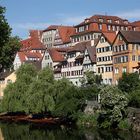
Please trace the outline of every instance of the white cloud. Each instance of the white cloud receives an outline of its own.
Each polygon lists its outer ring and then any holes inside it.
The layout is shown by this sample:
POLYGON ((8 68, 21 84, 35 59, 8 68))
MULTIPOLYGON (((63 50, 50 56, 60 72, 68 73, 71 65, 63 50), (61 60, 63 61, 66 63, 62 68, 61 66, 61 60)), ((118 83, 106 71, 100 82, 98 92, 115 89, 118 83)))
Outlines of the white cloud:
POLYGON ((140 9, 136 9, 134 10, 123 12, 116 14, 117 16, 128 19, 140 19, 140 9))
POLYGON ((12 24, 12 28, 15 29, 42 29, 46 28, 51 24, 47 23, 14 23, 16 24, 12 24))

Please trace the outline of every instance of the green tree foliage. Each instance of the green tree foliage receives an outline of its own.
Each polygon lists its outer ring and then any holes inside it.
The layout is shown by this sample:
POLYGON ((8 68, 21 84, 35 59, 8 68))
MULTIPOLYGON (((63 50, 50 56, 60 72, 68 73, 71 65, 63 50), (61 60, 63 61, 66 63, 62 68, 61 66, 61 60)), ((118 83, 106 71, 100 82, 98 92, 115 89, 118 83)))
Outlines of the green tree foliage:
POLYGON ((19 37, 15 36, 17 37, 9 37, 9 39, 2 48, 1 52, 2 50, 1 57, 1 61, 2 67, 6 69, 6 68, 10 68, 12 65, 16 54, 19 49, 20 49, 21 45, 19 37))
POLYGON ((102 76, 100 75, 96 75, 91 71, 86 71, 86 74, 85 72, 84 77, 81 81, 82 85, 87 86, 91 85, 90 86, 96 85, 100 85, 102 80, 102 76))
POLYGON ((27 105, 28 113, 42 113, 52 111, 54 109, 55 103, 53 98, 54 86, 54 79, 52 70, 48 69, 50 68, 46 68, 39 72, 39 73, 37 77, 38 77, 31 85, 28 91, 27 100, 27 105))
POLYGON ((101 101, 101 113, 98 119, 100 127, 104 127, 104 128, 113 126, 116 127, 117 127, 118 123, 125 117, 125 107, 126 107, 128 103, 128 100, 123 92, 116 87, 112 86, 106 86, 100 91, 101 101))
POLYGON ((134 91, 140 87, 140 83, 139 74, 137 73, 129 73, 131 74, 127 73, 123 73, 122 78, 119 79, 118 88, 124 92, 128 93, 132 93, 130 92, 134 91))
POLYGON ((11 37, 11 29, 6 19, 4 14, 5 14, 6 9, 5 8, 0 6, 0 72, 5 68, 10 68, 14 59, 14 57, 16 53, 19 49, 20 48, 20 44, 19 40, 20 41, 18 37, 11 37))
POLYGON ((140 108, 140 89, 136 90, 135 90, 130 94, 129 95, 129 106, 136 107, 136 108, 140 108))
POLYGON ((26 103, 27 97, 26 99, 27 93, 27 92, 31 84, 34 80, 36 77, 37 72, 36 71, 35 67, 34 67, 30 64, 25 64, 27 65, 23 65, 18 69, 17 74, 17 79, 15 83, 12 83, 8 85, 4 92, 4 97, 2 101, 1 107, 3 111, 12 112, 24 112, 26 109, 26 103))
POLYGON ((65 118, 69 118, 75 120, 77 118, 77 114, 82 111, 83 105, 84 105, 83 94, 81 93, 80 92, 79 88, 75 86, 70 82, 66 79, 62 79, 58 81, 57 81, 55 85, 55 101, 56 103, 55 108, 53 113, 57 116, 65 118))
POLYGON ((11 33, 11 29, 8 24, 7 20, 5 18, 5 14, 4 16, 6 9, 4 7, 0 6, 0 53, 2 48, 9 39, 9 37, 11 33))

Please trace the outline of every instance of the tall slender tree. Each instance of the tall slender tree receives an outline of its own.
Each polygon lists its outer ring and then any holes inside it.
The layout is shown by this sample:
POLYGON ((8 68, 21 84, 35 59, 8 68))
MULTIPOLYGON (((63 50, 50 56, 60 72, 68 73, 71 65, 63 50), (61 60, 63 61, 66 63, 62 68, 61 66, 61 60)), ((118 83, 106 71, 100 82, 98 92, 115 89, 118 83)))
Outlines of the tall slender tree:
POLYGON ((0 7, 0 73, 5 67, 5 69, 11 67, 12 63, 14 59, 14 57, 17 51, 19 50, 20 46, 20 39, 17 37, 12 37, 11 34, 11 30, 12 30, 9 25, 5 17, 5 14, 6 8, 5 8, 1 6, 0 7))

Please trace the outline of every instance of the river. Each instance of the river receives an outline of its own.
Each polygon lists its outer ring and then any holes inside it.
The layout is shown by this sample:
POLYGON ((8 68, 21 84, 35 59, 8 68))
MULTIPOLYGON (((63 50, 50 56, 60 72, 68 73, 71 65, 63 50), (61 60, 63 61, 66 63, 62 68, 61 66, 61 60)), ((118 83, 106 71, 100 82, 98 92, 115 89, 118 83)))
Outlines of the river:
POLYGON ((53 126, 37 124, 30 124, 12 123, 0 123, 0 140, 140 140, 140 134, 136 133, 132 133, 127 131, 121 131, 117 132, 113 131, 109 131, 93 129, 78 129, 75 127, 54 126, 53 126))

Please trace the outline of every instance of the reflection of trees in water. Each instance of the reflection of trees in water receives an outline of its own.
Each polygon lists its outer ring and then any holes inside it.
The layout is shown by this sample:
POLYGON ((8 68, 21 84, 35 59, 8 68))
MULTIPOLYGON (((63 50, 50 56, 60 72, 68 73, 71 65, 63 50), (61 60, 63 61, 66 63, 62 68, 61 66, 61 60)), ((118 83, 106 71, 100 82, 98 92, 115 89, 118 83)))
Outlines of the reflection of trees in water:
POLYGON ((84 134, 78 132, 77 130, 73 129, 66 128, 62 130, 60 127, 54 127, 42 126, 38 126, 26 124, 7 123, 1 123, 0 125, 1 129, 4 139, 5 140, 86 140, 86 137, 85 139, 84 134))
MULTIPOLYGON (((23 124, 13 123, 12 123, 1 123, 0 126, 4 140, 140 140, 140 134, 136 134, 125 131, 118 131, 120 132, 114 131, 114 132, 102 130, 92 129, 82 130, 72 129, 64 126, 62 130, 61 127, 44 125, 23 124)), ((1 137, 0 139, 1 140, 1 137)))

